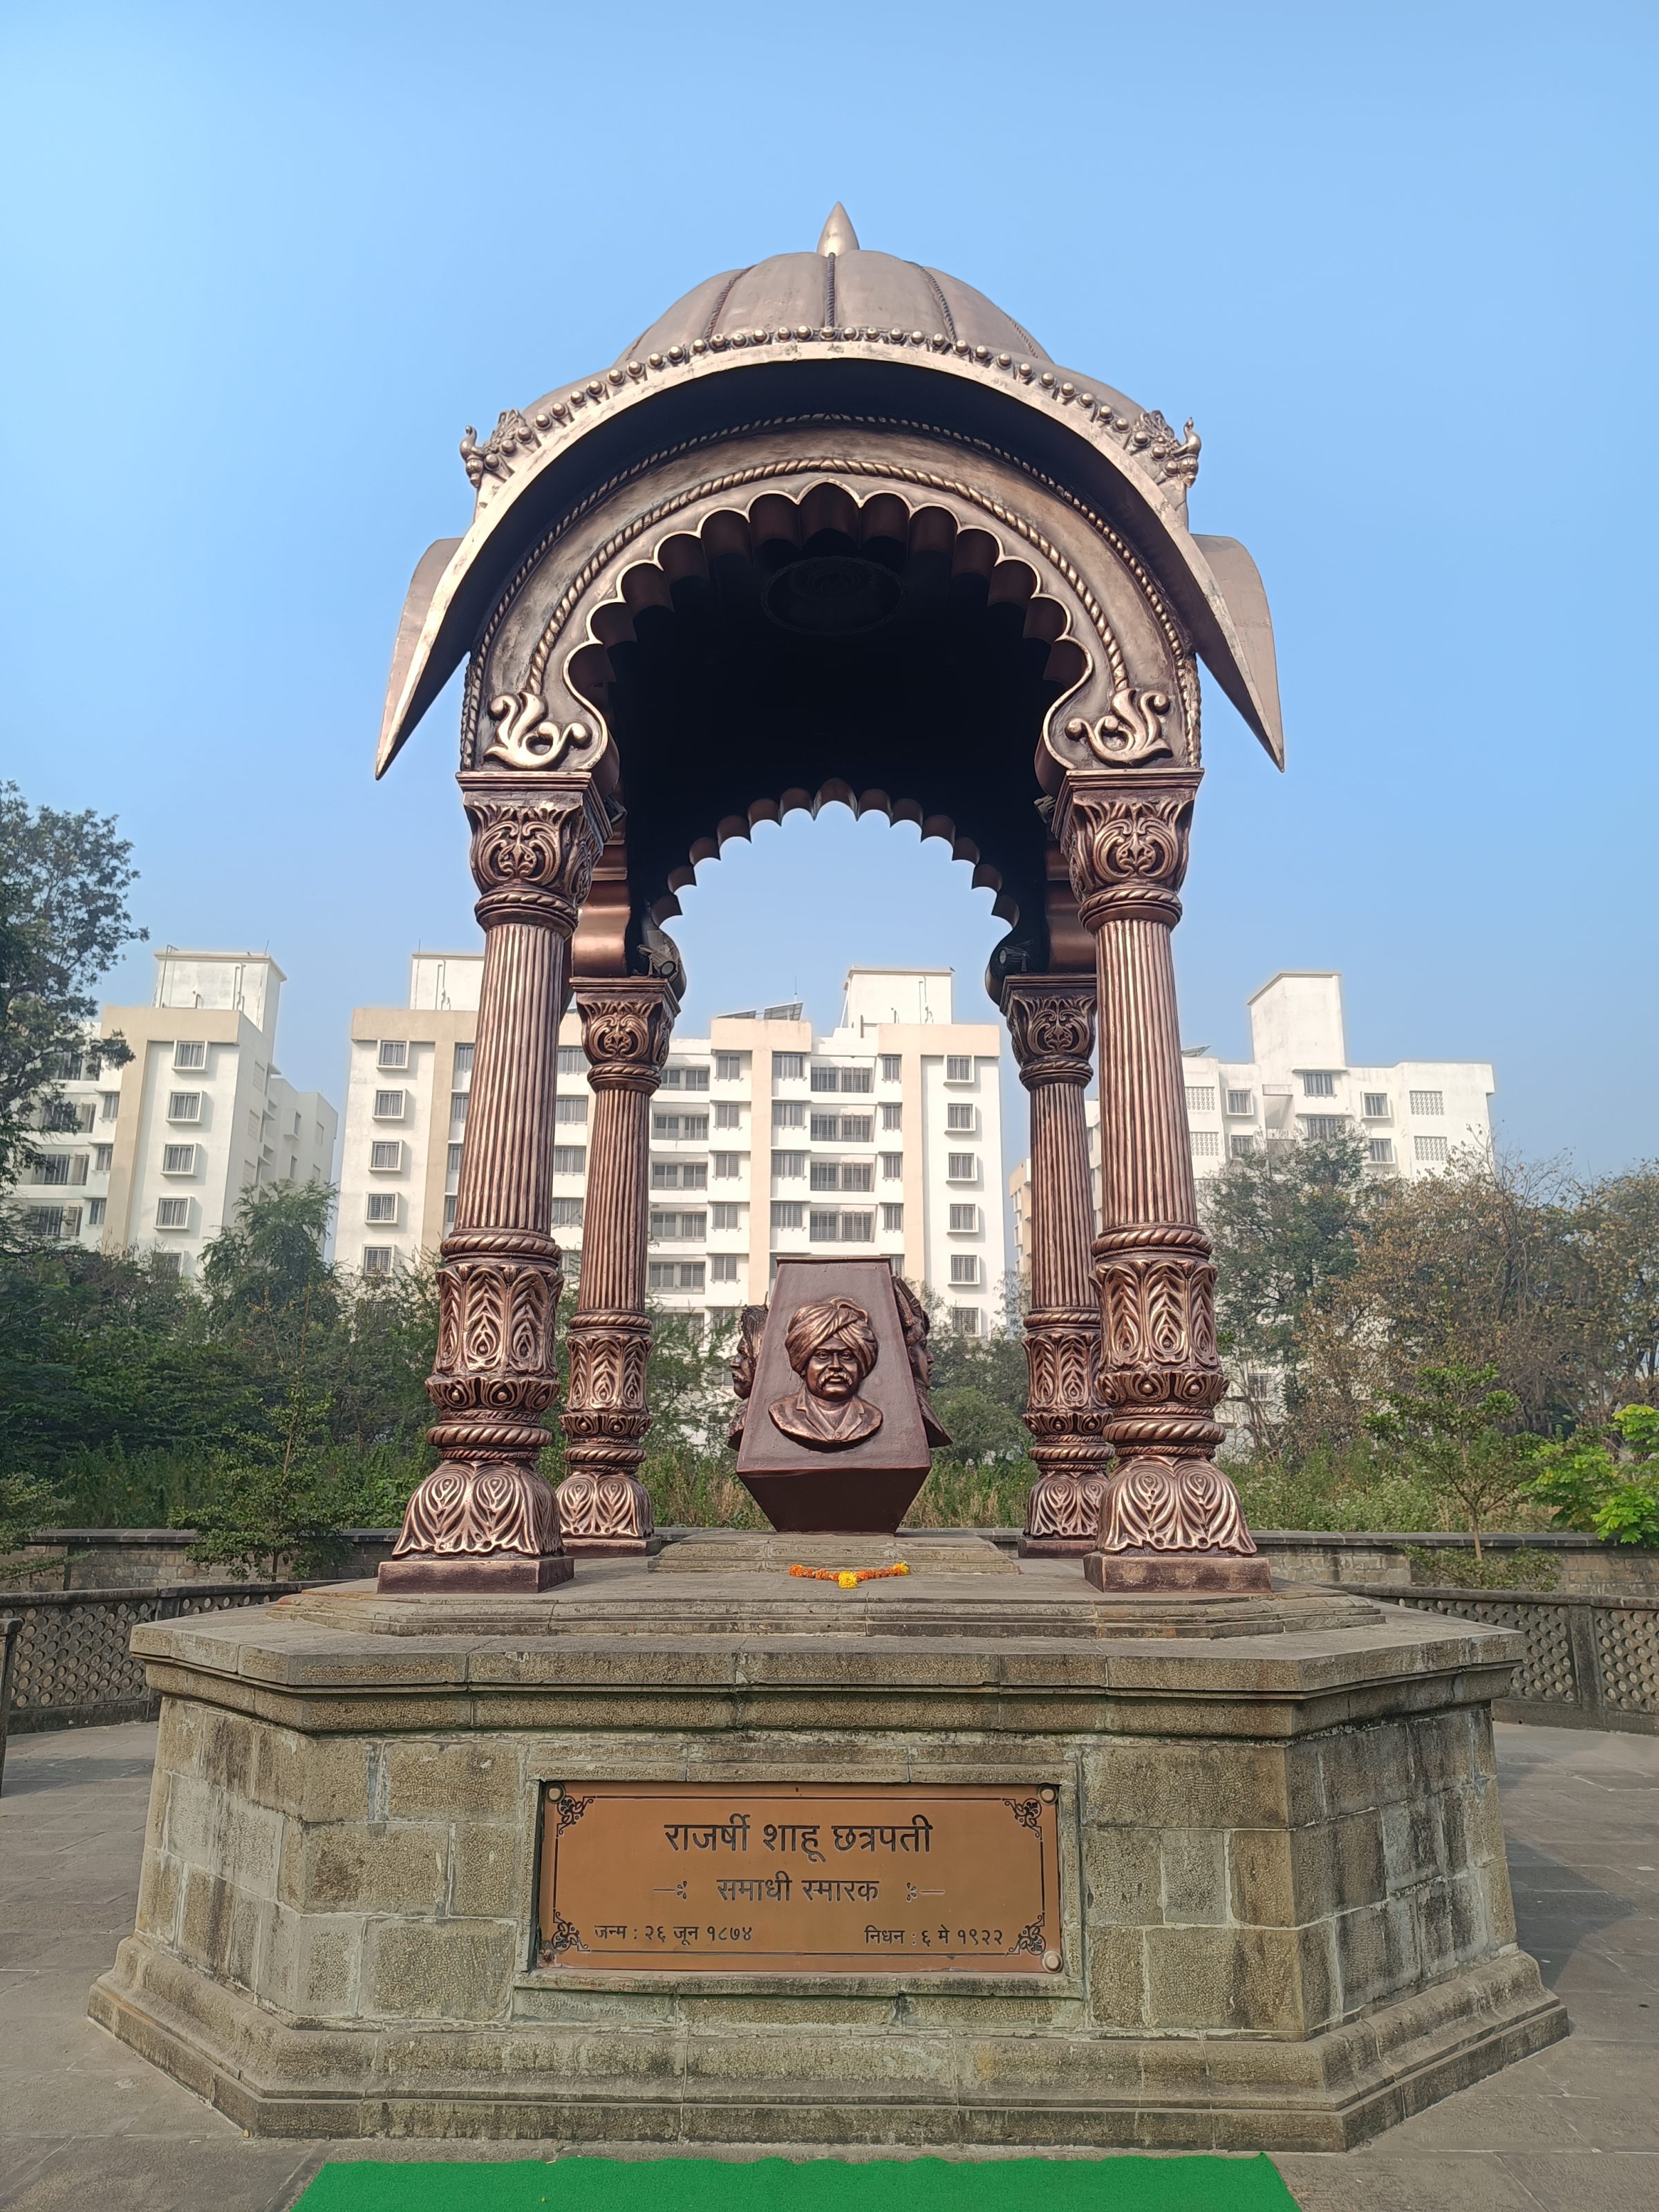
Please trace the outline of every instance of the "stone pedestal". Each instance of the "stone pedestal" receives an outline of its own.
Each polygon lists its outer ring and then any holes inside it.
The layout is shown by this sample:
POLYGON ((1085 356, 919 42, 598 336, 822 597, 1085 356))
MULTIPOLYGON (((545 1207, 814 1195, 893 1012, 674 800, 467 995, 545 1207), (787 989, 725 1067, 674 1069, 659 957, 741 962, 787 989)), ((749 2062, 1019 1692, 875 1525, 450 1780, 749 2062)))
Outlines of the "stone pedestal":
POLYGON ((557 2138, 582 2142, 1342 2148, 1565 2033, 1565 2014, 1515 1941, 1493 1771, 1489 1709, 1518 1646, 1512 1634, 1326 1592, 1204 1596, 1096 1591, 1064 1561, 987 1562, 939 1540, 909 1575, 848 1589, 793 1579, 765 1547, 720 1537, 655 1559, 595 1562, 550 1593, 390 1598, 355 1585, 135 1632, 163 1709, 137 1926, 92 1993, 93 2017, 255 2133, 557 2138), (868 1972, 613 1970, 570 1952, 549 1967, 537 1899, 547 1806, 591 1783, 704 1786, 732 1797, 764 1784, 989 1788, 1053 1808, 1058 1943, 1034 1972, 930 1971, 926 1960, 872 1955, 868 1972))

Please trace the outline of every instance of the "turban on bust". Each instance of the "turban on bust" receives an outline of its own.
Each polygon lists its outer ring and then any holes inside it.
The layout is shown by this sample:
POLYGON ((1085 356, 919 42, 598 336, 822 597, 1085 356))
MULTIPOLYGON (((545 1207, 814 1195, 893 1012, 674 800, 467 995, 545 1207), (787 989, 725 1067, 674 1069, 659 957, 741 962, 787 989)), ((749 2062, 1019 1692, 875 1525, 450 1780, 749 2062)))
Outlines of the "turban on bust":
POLYGON ((833 1348, 845 1351, 858 1362, 861 1380, 873 1369, 878 1356, 878 1342, 866 1311, 845 1297, 835 1297, 799 1305, 792 1318, 785 1339, 785 1349, 791 1365, 797 1373, 804 1376, 809 1361, 817 1353, 833 1348))

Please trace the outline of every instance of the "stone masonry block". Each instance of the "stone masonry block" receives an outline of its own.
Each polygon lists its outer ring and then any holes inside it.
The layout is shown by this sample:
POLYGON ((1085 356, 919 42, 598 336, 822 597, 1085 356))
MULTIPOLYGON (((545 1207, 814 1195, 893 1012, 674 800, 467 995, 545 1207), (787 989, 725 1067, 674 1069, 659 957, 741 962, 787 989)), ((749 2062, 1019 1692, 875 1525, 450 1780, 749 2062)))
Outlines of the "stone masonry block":
POLYGON ((1418 1917, 1409 1899, 1395 1898, 1339 1914, 1333 1922, 1342 2012, 1345 2018, 1419 1984, 1420 1976, 1415 1923, 1418 1917))
POLYGON ((1324 1810, 1328 1817, 1337 1819, 1410 1798, 1416 1790, 1408 1729, 1402 1723, 1390 1721, 1360 1728, 1333 1730, 1321 1738, 1318 1746, 1324 1810))
POLYGON ((487 1815, 512 1814, 520 1807, 526 1789, 518 1759, 504 1740, 493 1739, 482 1742, 442 1743, 426 1739, 391 1742, 385 1753, 386 1798, 386 1809, 392 1820, 446 1817, 460 1813, 487 1815))
POLYGON ((1096 2026, 1110 2031, 1139 2032, 1146 2025, 1147 2006, 1145 1936, 1139 1929, 1091 1929, 1087 1943, 1087 1984, 1091 2013, 1096 2026))
POLYGON ((356 2013, 365 1922, 356 1915, 297 1914, 279 1905, 273 1908, 267 1956, 258 1995, 288 2012, 316 2020, 347 2019, 356 2013))
POLYGON ((185 1868, 177 1950, 182 1956, 210 1970, 216 1978, 239 1987, 257 1990, 268 1920, 274 1908, 268 1900, 252 1898, 202 1868, 185 1868))
POLYGON ((266 1726, 259 1729, 253 1748, 252 1795, 261 1802, 309 1822, 368 1820, 371 1813, 370 1783, 373 1748, 360 1737, 308 1735, 293 1729, 266 1726))
POLYGON ((1157 1923, 1163 1913, 1159 1838, 1154 1833, 1127 1828, 1085 1828, 1080 1855, 1090 1925, 1139 1927, 1157 1923))
POLYGON ((184 1869, 181 1862, 170 1853, 153 1846, 146 1849, 142 1868, 136 1923, 137 1929, 171 1946, 176 1932, 184 1869))
POLYGON ((1278 1747, 1246 1741, 1204 1744, 1109 1739, 1085 1751, 1081 1761, 1083 1819, 1096 1826, 1150 1828, 1285 1825, 1290 1818, 1285 1753, 1278 1747))
POLYGON ((444 1904, 450 1832, 435 1824, 358 1826, 348 1823, 305 1828, 292 1825, 283 1860, 279 1894, 283 1904, 308 1910, 374 1912, 388 1911, 436 1912, 444 1904))
POLYGON ((1167 1927, 1146 1931, 1148 2024, 1157 2029, 1202 2033, 1230 2032, 1297 2035, 1301 2030, 1301 2002, 1296 1933, 1280 1929, 1167 1927))
POLYGON ((364 2010, 380 2018, 431 2018, 461 2021, 501 2021, 508 2016, 516 1942, 515 1929, 506 1923, 458 1921, 420 1924, 387 1923, 372 1930, 365 1963, 364 2010))
POLYGON ((1235 1829, 1226 1836, 1229 1911, 1231 1920, 1243 1924, 1287 1927, 1315 1916, 1324 1905, 1304 1895, 1297 1880, 1291 1832, 1282 1829, 1235 1829))
POLYGON ((1218 1829, 1187 1829, 1165 1830, 1161 1839, 1162 1919, 1169 1924, 1224 1924, 1229 1915, 1224 1832, 1218 1829))
POLYGON ((270 1809, 252 1804, 229 1787, 193 1777, 174 1777, 169 1790, 166 1827, 167 1849, 190 1865, 211 1869, 244 1892, 263 1897, 275 1896, 282 1828, 281 1818, 270 1809))
POLYGON ((457 1916, 516 1917, 527 1905, 531 1889, 530 1868, 521 1864, 521 1826, 469 1820, 455 1824, 450 1888, 450 1908, 457 1916))

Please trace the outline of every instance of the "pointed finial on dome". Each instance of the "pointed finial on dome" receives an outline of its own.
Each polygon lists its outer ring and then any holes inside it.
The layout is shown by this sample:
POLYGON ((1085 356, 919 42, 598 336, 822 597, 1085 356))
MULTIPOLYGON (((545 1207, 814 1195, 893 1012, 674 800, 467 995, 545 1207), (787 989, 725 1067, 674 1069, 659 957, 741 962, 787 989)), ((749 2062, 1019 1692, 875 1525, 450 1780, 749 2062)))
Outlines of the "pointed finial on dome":
POLYGON ((837 202, 833 208, 823 228, 816 250, 819 256, 837 255, 860 250, 857 235, 842 204, 837 202))

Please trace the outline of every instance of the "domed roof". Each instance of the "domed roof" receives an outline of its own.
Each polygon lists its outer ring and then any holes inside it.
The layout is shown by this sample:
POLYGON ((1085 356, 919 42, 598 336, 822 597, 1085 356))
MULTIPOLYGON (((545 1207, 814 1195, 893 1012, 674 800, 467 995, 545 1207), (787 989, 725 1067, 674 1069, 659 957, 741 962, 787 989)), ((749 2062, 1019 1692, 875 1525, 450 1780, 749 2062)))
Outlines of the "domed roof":
POLYGON ((921 332, 1045 362, 1050 358, 1029 332, 977 290, 944 272, 882 252, 862 250, 843 207, 836 204, 814 252, 777 254, 751 266, 709 277, 676 302, 618 357, 618 365, 732 333, 860 331, 921 332))

